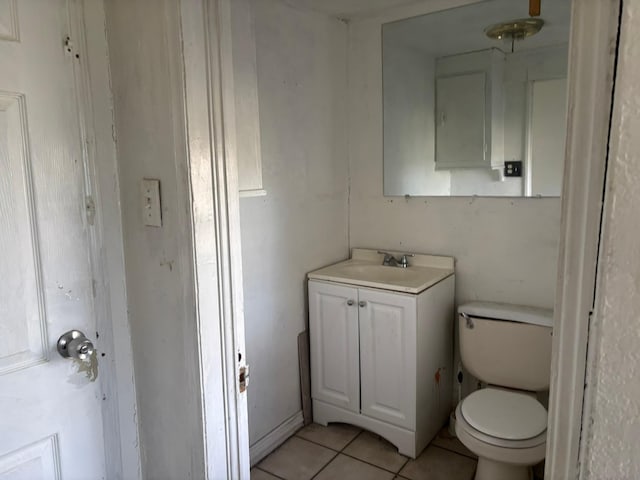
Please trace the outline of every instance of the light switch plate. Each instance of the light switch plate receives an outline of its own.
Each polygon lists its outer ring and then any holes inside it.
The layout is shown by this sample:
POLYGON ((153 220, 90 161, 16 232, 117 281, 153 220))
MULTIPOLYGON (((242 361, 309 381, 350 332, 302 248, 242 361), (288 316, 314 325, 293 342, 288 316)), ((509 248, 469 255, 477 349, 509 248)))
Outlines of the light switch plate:
POLYGON ((141 183, 141 203, 143 222, 144 226, 162 227, 160 188, 160 181, 156 179, 143 179, 141 183))

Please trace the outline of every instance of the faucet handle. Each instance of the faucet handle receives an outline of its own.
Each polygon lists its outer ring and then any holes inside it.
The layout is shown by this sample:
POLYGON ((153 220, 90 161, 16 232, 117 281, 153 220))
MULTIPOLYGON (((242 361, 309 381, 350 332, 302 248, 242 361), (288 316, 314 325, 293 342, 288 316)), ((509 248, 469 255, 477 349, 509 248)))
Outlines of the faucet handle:
POLYGON ((388 265, 391 261, 392 259, 395 260, 395 258, 391 253, 383 251, 377 251, 378 254, 380 254, 384 255, 383 265, 388 265))
POLYGON ((408 257, 413 257, 416 255, 414 254, 407 253, 403 254, 398 262, 399 266, 400 266, 403 268, 409 267, 408 266, 408 257))

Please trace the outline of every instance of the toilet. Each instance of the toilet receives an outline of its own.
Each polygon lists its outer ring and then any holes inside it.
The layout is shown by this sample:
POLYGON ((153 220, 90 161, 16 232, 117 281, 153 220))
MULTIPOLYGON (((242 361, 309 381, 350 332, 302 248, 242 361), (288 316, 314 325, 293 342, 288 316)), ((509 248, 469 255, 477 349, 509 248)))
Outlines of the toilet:
POLYGON ((456 410, 455 432, 460 441, 479 457, 475 480, 531 480, 533 466, 545 458, 547 426, 547 410, 537 399, 536 392, 548 391, 550 376, 553 314, 551 310, 514 305, 483 302, 472 302, 460 306, 458 312, 460 351, 462 363, 468 372, 487 386, 470 394, 459 403, 456 410))

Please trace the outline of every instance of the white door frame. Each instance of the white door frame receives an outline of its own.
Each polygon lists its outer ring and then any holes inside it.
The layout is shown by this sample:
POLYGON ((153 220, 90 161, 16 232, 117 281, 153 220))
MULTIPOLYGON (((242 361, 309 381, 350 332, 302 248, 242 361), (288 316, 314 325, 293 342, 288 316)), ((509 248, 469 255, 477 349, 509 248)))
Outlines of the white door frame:
POLYGON ((580 474, 580 450, 583 421, 584 388, 590 325, 594 305, 599 243, 605 180, 617 41, 621 0, 574 0, 569 54, 568 123, 562 203, 562 221, 556 297, 546 464, 545 479, 577 479, 580 474))
MULTIPOLYGON (((209 478, 249 478, 249 462, 246 393, 240 393, 237 377, 245 358, 243 320, 237 166, 235 155, 235 133, 229 0, 181 0, 185 79, 185 95, 194 234, 194 261, 197 283, 198 336, 206 470, 209 478)), ((578 478, 587 345, 594 295, 612 92, 620 0, 574 0, 569 62, 569 119, 562 207, 562 234, 559 261, 552 367, 546 478, 569 479, 578 478)), ((95 172, 92 188, 98 207, 94 237, 96 252, 103 252, 93 260, 103 269, 103 278, 96 278, 104 298, 97 301, 109 315, 98 321, 104 351, 118 362, 102 362, 101 367, 106 393, 116 393, 107 386, 117 384, 117 396, 107 397, 105 419, 117 419, 120 460, 122 474, 127 478, 140 478, 137 427, 134 422, 135 404, 130 342, 127 322, 120 218, 117 197, 100 193, 117 191, 114 144, 105 125, 111 125, 109 96, 101 88, 108 77, 100 0, 72 0, 76 36, 86 31, 88 37, 77 45, 90 61, 83 63, 84 108, 86 123, 88 172, 95 172), (83 18, 84 26, 79 27, 78 18, 83 18)), ((113 445, 113 440, 108 438, 105 445, 113 445)))
POLYGON ((240 369, 245 366, 245 357, 239 205, 235 129, 235 106, 231 49, 231 17, 229 0, 181 0, 181 15, 185 81, 185 94, 188 158, 190 174, 196 286, 197 320, 205 461, 205 471, 209 479, 226 478, 249 479, 249 446, 246 392, 241 392, 238 380, 240 369))
POLYGON ((69 0, 69 25, 73 56, 77 55, 73 63, 82 150, 85 175, 85 192, 88 202, 85 209, 92 209, 89 198, 95 207, 93 226, 88 229, 94 285, 94 305, 97 332, 86 332, 92 338, 99 333, 95 340, 99 353, 99 376, 103 397, 102 409, 107 477, 115 479, 141 479, 141 467, 132 350, 127 309, 123 243, 115 144, 112 133, 113 113, 102 0, 69 0))

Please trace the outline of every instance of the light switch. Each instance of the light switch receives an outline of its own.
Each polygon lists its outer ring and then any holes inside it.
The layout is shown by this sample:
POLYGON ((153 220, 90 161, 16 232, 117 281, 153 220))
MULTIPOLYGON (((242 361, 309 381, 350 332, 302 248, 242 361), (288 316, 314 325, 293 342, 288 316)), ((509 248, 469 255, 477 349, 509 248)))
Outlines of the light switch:
POLYGON ((160 181, 156 179, 143 179, 141 183, 141 195, 143 224, 147 226, 162 227, 160 189, 160 181))

